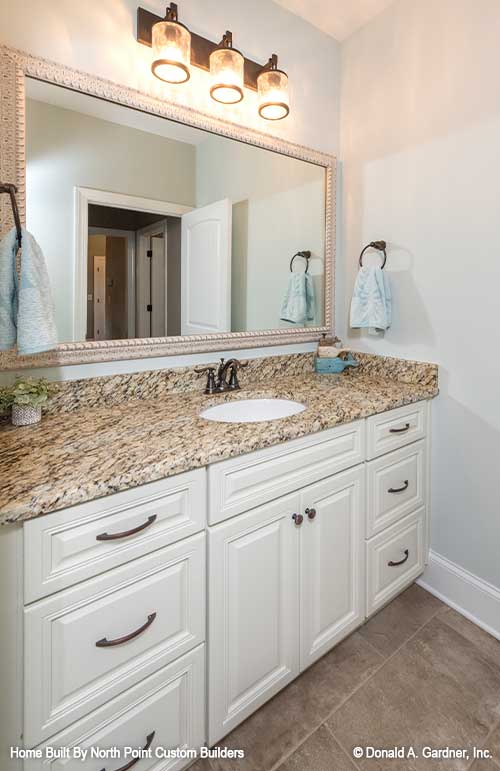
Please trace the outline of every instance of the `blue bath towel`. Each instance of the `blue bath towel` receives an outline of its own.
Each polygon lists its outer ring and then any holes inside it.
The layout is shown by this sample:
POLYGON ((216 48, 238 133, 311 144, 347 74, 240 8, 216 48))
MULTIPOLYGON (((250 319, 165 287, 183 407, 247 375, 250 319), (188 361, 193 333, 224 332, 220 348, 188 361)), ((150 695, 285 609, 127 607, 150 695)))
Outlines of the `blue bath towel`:
POLYGON ((301 272, 290 272, 287 290, 282 305, 280 315, 281 320, 301 325, 315 319, 315 296, 313 280, 309 273, 301 272))
POLYGON ((57 333, 54 316, 54 307, 48 274, 43 254, 34 237, 23 228, 22 233, 21 264, 19 281, 16 270, 16 257, 18 249, 17 233, 15 227, 0 241, 0 350, 7 350, 17 344, 18 354, 32 354, 53 349, 57 344, 57 333))
POLYGON ((391 326, 392 316, 392 302, 390 284, 387 273, 379 267, 361 267, 356 278, 351 305, 350 324, 351 328, 369 328, 377 330, 386 330, 391 326))

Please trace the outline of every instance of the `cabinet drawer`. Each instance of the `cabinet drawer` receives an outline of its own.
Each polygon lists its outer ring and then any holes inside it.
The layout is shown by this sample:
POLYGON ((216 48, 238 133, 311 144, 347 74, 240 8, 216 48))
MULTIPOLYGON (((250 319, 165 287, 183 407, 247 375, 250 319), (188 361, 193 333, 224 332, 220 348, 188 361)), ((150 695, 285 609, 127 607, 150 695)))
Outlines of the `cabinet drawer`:
POLYGON ((205 634, 205 534, 199 534, 51 597, 40 601, 25 609, 25 722, 25 739, 27 746, 32 746, 52 735, 203 641, 205 634))
POLYGON ((369 460, 404 446, 410 443, 424 438, 427 431, 427 402, 420 402, 373 416, 367 419, 367 456, 369 460))
POLYGON ((159 748, 189 750, 198 750, 205 740, 205 706, 204 645, 201 645, 135 686, 50 740, 49 744, 56 749, 69 748, 69 759, 38 759, 25 762, 24 771, 95 771, 105 768, 122 768, 133 760, 130 755, 114 759, 91 758, 89 750, 93 747, 103 750, 116 746, 122 754, 125 747, 144 748, 150 738, 152 758, 141 759, 138 764, 139 771, 178 771, 191 761, 183 759, 163 759, 154 757, 159 748), (71 757, 77 747, 89 752, 85 761, 71 757))
POLYGON ((368 477, 367 482, 368 499, 367 504, 367 537, 374 535, 423 505, 425 501, 426 487, 426 465, 425 461, 426 449, 425 442, 421 441, 385 456, 379 458, 367 464, 368 477))
POLYGON ((206 522, 206 470, 199 469, 54 513, 26 522, 24 529, 25 601, 29 603, 122 564, 202 530, 206 522))
POLYGON ((364 441, 365 433, 364 420, 353 423, 289 442, 215 464, 209 467, 209 524, 215 524, 280 496, 360 463, 364 460, 365 446, 364 441))
POLYGON ((404 589, 406 585, 410 583, 424 571, 423 526, 425 509, 423 508, 366 542, 367 566, 367 615, 371 615, 404 589))

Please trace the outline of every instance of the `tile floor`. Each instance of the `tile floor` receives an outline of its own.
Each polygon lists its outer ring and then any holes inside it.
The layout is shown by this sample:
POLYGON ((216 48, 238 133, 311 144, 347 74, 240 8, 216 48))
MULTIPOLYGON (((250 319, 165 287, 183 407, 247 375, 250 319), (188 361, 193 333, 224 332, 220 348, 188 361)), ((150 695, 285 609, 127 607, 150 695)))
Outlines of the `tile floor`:
POLYGON ((418 771, 425 769, 464 771, 500 771, 500 642, 489 635, 416 585, 413 585, 222 740, 221 745, 245 750, 245 759, 199 761, 191 767, 193 771, 363 771, 418 771), (470 759, 429 760, 421 757, 400 759, 353 759, 352 749, 357 746, 388 747, 414 746, 416 754, 425 746, 436 748, 451 747, 469 749, 470 759), (488 748, 495 759, 473 760, 472 747, 488 748))

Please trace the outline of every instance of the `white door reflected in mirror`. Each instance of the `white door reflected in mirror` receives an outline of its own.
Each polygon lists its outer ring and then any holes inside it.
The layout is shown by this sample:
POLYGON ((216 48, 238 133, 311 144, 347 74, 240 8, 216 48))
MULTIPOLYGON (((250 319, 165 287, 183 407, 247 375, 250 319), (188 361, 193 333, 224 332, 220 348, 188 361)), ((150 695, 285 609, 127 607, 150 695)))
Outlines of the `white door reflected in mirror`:
POLYGON ((232 205, 228 198, 208 205, 197 208, 182 216, 181 263, 181 335, 191 335, 231 332, 231 245, 232 205))

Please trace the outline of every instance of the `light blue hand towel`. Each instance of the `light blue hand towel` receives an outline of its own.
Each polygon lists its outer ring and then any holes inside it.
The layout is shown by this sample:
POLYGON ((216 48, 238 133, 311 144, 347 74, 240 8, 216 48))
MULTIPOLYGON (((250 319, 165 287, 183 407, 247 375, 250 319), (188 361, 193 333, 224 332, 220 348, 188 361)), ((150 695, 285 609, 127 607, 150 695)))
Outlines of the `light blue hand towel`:
POLYGON ((315 296, 313 280, 309 273, 301 272, 291 272, 289 278, 287 289, 282 305, 280 315, 281 320, 301 325, 315 319, 315 296))
POLYGON ((16 270, 17 236, 15 228, 8 232, 0 242, 0 350, 9 350, 15 346, 17 337, 17 281, 16 270))
POLYGON ((23 228, 22 233, 21 266, 19 281, 16 270, 16 257, 18 248, 17 235, 15 227, 0 241, 0 349, 12 348, 17 341, 18 353, 22 355, 37 353, 53 349, 57 344, 57 335, 54 308, 48 274, 43 254, 34 237, 23 228))
POLYGON ((392 302, 389 278, 386 272, 379 267, 360 267, 356 280, 351 304, 350 323, 351 328, 369 328, 377 330, 386 330, 391 326, 392 318, 392 302))

